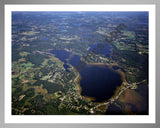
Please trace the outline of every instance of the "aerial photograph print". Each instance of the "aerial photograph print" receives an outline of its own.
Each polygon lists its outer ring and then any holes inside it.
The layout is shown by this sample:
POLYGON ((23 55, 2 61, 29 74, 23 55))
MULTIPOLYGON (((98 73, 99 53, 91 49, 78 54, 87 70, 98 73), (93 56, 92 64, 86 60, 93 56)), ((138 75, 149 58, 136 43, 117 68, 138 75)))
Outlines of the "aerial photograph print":
POLYGON ((11 34, 12 38, 11 45, 12 50, 11 59, 11 93, 12 99, 11 103, 12 115, 149 115, 149 32, 149 11, 12 11, 11 16, 11 34))

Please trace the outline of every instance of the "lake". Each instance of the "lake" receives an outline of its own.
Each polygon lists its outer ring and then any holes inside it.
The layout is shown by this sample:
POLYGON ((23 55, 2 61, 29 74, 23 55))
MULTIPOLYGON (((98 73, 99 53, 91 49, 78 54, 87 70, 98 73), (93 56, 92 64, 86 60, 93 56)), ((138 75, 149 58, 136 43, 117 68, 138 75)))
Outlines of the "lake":
POLYGON ((55 57, 59 58, 62 62, 67 63, 67 59, 69 58, 72 53, 65 50, 53 50, 49 52, 55 55, 55 57))
POLYGON ((59 58, 63 63, 64 61, 64 65, 63 65, 66 71, 69 72, 68 68, 71 67, 67 64, 70 64, 75 67, 80 63, 80 59, 81 57, 79 55, 73 54, 71 52, 64 50, 52 50, 49 52, 55 55, 55 57, 59 58))
POLYGON ((96 102, 100 102, 105 101, 109 99, 113 96, 116 89, 116 87, 120 86, 122 83, 121 75, 116 72, 108 67, 107 65, 101 65, 95 64, 97 65, 91 64, 87 65, 86 66, 86 67, 81 70, 80 73, 81 78, 79 82, 80 85, 82 89, 81 95, 84 96, 90 97, 94 97, 96 102))

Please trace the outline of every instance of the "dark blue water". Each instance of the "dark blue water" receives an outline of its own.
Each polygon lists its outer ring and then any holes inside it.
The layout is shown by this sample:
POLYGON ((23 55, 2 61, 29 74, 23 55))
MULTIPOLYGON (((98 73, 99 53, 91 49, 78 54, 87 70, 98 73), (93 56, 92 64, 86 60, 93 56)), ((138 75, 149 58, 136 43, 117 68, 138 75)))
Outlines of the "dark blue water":
POLYGON ((59 58, 62 62, 67 63, 67 59, 69 58, 72 53, 64 50, 53 50, 49 52, 55 55, 55 57, 59 58))
POLYGON ((64 65, 63 65, 67 72, 69 72, 68 68, 70 67, 68 64, 68 63, 75 67, 80 63, 80 58, 82 58, 78 55, 74 55, 70 52, 63 50, 53 50, 49 52, 55 55, 55 57, 59 58, 63 63, 64 61, 64 65))
POLYGON ((115 89, 116 91, 116 87, 121 85, 122 84, 121 75, 116 72, 115 72, 108 67, 109 66, 103 65, 87 65, 85 68, 81 69, 80 74, 81 76, 80 85, 82 88, 82 90, 81 95, 86 96, 92 97, 96 98, 96 102, 101 102, 110 99, 114 94, 115 89))
POLYGON ((106 45, 105 43, 101 43, 103 45, 103 47, 98 47, 98 46, 100 43, 96 43, 96 44, 89 45, 90 47, 89 51, 90 50, 92 53, 93 51, 96 47, 96 52, 95 50, 96 53, 104 55, 105 57, 109 57, 111 52, 111 47, 106 45))
POLYGON ((69 63, 73 66, 75 67, 78 66, 79 62, 80 64, 80 58, 82 58, 78 55, 74 55, 69 59, 69 63))
POLYGON ((68 73, 69 71, 69 69, 67 69, 71 67, 69 65, 65 63, 63 66, 68 73))
POLYGON ((122 68, 117 66, 112 66, 113 69, 116 70, 120 69, 124 72, 126 71, 122 68))

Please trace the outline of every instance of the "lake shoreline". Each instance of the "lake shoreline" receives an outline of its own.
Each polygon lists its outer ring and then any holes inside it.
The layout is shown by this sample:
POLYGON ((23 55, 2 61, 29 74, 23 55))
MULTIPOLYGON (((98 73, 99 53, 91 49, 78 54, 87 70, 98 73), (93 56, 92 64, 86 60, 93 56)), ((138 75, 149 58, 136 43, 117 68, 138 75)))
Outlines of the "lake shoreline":
POLYGON ((114 72, 118 73, 121 77, 122 82, 120 86, 119 84, 114 91, 114 93, 112 97, 107 100, 102 101, 98 102, 98 101, 96 102, 96 98, 87 96, 85 94, 85 96, 81 94, 82 92, 82 88, 80 84, 81 76, 80 72, 77 71, 78 75, 75 79, 74 82, 75 82, 79 93, 81 97, 86 99, 90 101, 100 104, 105 102, 117 96, 118 93, 121 88, 124 87, 123 82, 126 82, 125 77, 125 73, 119 69, 118 70, 114 70, 112 67, 112 66, 116 66, 121 67, 117 65, 119 64, 113 64, 99 63, 89 63, 91 64, 87 64, 87 66, 97 66, 95 65, 100 66, 106 66, 114 72))

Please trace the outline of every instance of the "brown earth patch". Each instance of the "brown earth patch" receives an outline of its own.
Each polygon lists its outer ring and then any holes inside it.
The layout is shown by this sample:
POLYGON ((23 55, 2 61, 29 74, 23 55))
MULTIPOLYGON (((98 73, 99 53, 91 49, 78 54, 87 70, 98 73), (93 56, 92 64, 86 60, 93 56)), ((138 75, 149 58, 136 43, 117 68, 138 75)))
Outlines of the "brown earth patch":
POLYGON ((141 107, 142 107, 143 100, 142 96, 135 91, 135 90, 128 89, 124 91, 119 98, 119 101, 123 102, 125 104, 125 108, 126 112, 131 114, 132 113, 131 110, 131 105, 135 105, 138 111, 141 111, 141 107))

